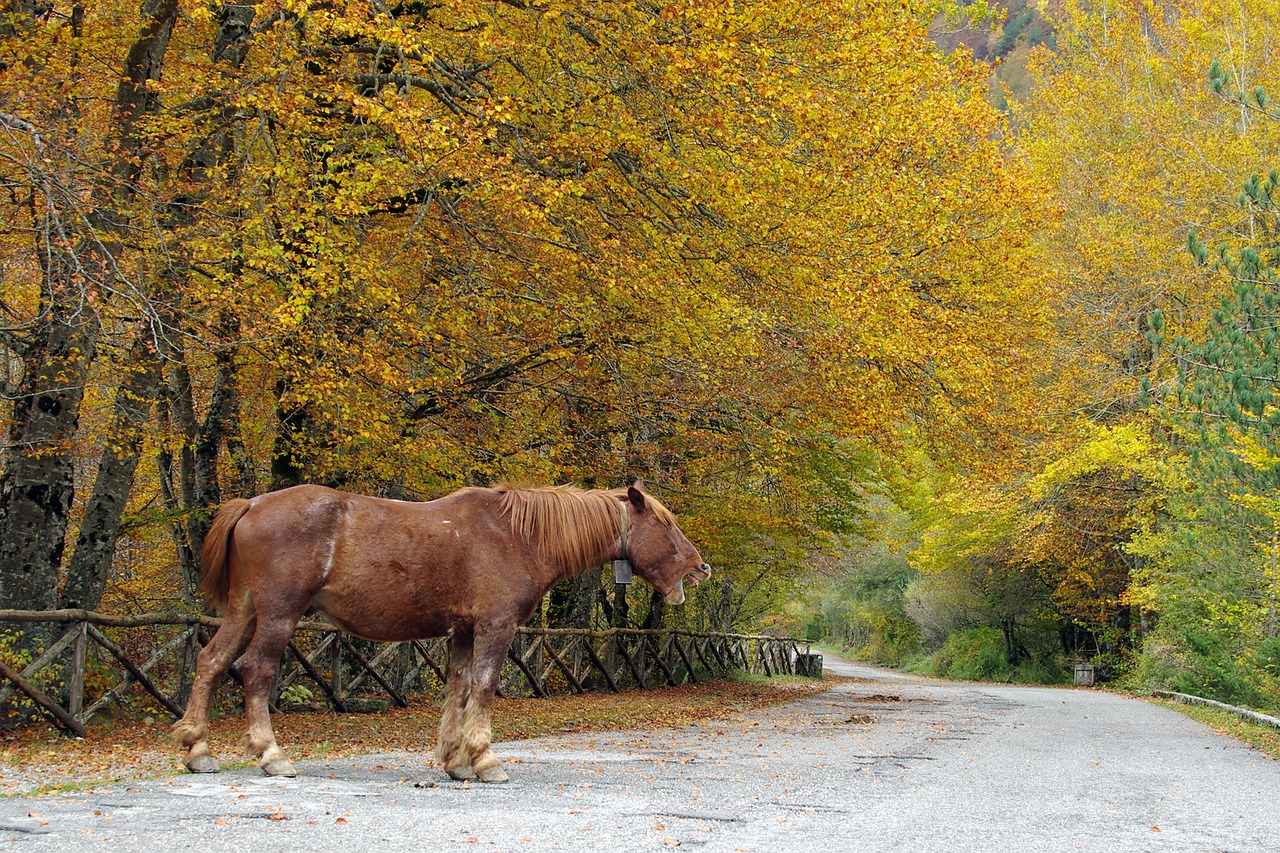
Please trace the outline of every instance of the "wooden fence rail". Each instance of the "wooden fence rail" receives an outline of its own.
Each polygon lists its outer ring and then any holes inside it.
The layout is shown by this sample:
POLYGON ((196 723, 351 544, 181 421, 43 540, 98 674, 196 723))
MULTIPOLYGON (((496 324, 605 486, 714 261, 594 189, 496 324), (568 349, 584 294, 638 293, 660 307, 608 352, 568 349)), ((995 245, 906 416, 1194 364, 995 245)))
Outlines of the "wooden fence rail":
MULTIPOLYGON (((23 715, 15 703, 30 702, 44 710, 59 727, 83 736, 89 719, 110 706, 139 706, 178 718, 184 709, 198 652, 221 622, 212 616, 172 613, 115 616, 77 609, 49 611, 0 610, 0 623, 40 623, 64 626, 63 632, 44 653, 18 670, 0 658, 0 723, 23 715)), ((520 628, 511 646, 498 684, 501 695, 543 697, 559 693, 610 692, 660 685, 679 685, 736 671, 767 675, 804 674, 810 658, 808 641, 792 638, 676 630, 609 629, 605 631, 520 628)), ((444 638, 384 644, 354 638, 323 622, 301 622, 289 644, 271 695, 273 710, 312 704, 320 696, 339 713, 408 704, 410 694, 437 695, 444 686, 449 651, 444 638)), ((233 666, 230 681, 239 682, 239 671, 233 666)))

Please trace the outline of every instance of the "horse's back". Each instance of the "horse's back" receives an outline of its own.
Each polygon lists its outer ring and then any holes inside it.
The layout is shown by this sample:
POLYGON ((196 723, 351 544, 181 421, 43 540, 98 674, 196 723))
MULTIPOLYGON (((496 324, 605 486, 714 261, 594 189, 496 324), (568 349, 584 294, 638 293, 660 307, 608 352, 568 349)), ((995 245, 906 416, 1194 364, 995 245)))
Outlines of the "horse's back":
POLYGON ((257 563, 254 598, 284 599, 289 609, 318 611, 348 632, 377 640, 405 639, 470 631, 478 602, 500 584, 509 594, 520 587, 520 551, 513 548, 510 526, 499 514, 500 495, 487 489, 465 489, 432 501, 409 502, 352 494, 321 486, 305 485, 259 496, 241 522, 246 527, 238 552, 257 563))

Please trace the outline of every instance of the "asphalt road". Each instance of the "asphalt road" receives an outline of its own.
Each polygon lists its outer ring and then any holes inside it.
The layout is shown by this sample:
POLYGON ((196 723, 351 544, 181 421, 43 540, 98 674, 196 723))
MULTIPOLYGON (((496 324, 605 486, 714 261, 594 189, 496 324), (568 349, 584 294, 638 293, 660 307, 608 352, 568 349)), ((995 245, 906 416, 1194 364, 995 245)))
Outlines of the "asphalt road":
POLYGON ((1099 691, 929 682, 828 659, 827 668, 865 680, 842 683, 818 697, 741 718, 673 731, 561 736, 499 745, 513 782, 494 786, 452 783, 411 752, 299 764, 296 780, 268 779, 252 768, 199 777, 188 775, 48 797, 0 798, 0 851, 281 851, 564 850, 657 851, 674 847, 760 853, 831 851, 1280 851, 1280 764, 1167 709, 1099 691))

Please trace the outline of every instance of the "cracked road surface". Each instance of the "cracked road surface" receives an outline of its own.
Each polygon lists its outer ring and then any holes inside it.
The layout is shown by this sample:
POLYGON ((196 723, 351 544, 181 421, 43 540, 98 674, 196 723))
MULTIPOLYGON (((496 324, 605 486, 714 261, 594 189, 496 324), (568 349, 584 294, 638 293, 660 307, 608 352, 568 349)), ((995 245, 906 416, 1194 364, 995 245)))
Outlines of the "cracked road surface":
POLYGON ((558 736, 498 745, 513 779, 508 785, 454 784, 413 752, 299 763, 296 780, 268 779, 253 767, 210 776, 179 776, 51 796, 0 798, 0 851, 99 851, 418 851, 462 844, 497 851, 578 850, 655 851, 673 848, 770 853, 829 851, 1280 851, 1280 764, 1170 710, 1100 691, 927 681, 827 658, 828 671, 854 677, 821 695, 791 704, 682 730, 558 736))

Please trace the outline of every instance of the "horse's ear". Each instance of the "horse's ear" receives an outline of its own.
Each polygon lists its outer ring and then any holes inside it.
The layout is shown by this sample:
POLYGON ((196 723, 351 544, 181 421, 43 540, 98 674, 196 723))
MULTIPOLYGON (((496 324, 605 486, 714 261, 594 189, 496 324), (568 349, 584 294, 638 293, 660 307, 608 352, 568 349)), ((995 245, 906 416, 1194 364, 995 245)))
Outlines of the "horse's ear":
POLYGON ((637 511, 641 511, 645 509, 646 505, 646 498, 641 490, 644 484, 642 479, 637 479, 633 484, 628 487, 627 495, 630 502, 637 511))

